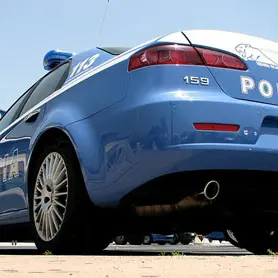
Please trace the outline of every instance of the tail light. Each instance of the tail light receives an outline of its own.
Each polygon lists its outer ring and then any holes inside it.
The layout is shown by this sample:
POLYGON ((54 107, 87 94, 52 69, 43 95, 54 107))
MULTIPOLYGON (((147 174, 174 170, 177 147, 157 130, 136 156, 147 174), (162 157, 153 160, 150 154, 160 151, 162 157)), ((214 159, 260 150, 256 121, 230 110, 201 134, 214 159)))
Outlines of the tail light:
POLYGON ((238 58, 236 56, 219 51, 203 48, 198 47, 196 49, 202 57, 204 61, 207 66, 223 68, 227 68, 241 70, 247 70, 247 68, 245 64, 238 58))
POLYGON ((224 52, 203 48, 184 45, 157 45, 144 50, 137 53, 132 56, 130 60, 128 70, 131 71, 140 68, 153 65, 163 65, 167 64, 176 65, 200 65, 213 67, 226 68, 241 70, 246 70, 247 68, 245 64, 241 60, 235 56, 224 52))

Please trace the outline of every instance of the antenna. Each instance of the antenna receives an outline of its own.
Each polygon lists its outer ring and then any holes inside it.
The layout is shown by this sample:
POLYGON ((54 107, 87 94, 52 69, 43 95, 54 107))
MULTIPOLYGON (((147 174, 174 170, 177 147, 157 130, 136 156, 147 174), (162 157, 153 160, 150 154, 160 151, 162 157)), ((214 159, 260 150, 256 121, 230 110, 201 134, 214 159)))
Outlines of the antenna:
POLYGON ((96 46, 100 46, 99 45, 101 34, 103 27, 105 21, 108 8, 109 2, 109 0, 107 0, 107 2, 104 13, 103 15, 101 24, 98 35, 97 42, 96 46))

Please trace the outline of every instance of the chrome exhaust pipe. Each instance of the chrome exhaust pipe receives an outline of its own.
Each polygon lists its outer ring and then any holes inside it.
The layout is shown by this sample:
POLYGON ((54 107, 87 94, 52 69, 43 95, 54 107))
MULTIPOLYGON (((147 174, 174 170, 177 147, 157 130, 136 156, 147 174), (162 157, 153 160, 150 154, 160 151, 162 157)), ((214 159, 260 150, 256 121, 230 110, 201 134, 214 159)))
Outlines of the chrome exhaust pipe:
POLYGON ((135 208, 137 215, 145 216, 147 215, 151 216, 152 215, 158 215, 176 212, 183 211, 194 208, 201 208, 210 205, 218 196, 220 191, 220 187, 219 183, 215 180, 210 180, 212 181, 207 182, 205 186, 203 191, 192 196, 187 196, 177 203, 173 204, 150 205, 140 206, 135 206, 135 208))
POLYGON ((211 201, 217 198, 219 194, 220 190, 220 186, 218 182, 215 180, 211 180, 206 184, 203 192, 199 194, 204 196, 206 200, 211 201))

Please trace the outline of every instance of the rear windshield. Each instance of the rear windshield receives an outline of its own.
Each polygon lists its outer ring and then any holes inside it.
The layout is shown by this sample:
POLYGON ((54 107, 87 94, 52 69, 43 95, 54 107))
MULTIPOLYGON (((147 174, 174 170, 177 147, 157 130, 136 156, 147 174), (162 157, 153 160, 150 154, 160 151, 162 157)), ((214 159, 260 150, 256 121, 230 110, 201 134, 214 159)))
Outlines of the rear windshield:
POLYGON ((97 47, 100 49, 104 51, 113 55, 119 55, 129 50, 130 49, 132 48, 129 47, 97 47))

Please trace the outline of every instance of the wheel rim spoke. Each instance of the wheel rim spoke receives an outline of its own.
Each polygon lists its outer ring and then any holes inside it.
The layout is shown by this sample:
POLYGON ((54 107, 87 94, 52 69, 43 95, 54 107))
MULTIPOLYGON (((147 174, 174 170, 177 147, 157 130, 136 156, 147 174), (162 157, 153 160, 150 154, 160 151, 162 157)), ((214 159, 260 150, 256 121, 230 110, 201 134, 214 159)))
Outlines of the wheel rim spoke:
POLYGON ((41 171, 42 169, 43 183, 44 184, 46 180, 46 172, 45 165, 43 165, 41 171))
POLYGON ((48 158, 45 164, 45 174, 47 180, 49 177, 49 158, 48 158))
POLYGON ((49 238, 49 234, 48 223, 47 213, 44 214, 44 219, 45 223, 44 221, 45 225, 45 234, 47 240, 49 238))
POLYGON ((55 187, 55 191, 58 191, 59 190, 65 186, 67 186, 67 181, 68 183, 67 179, 64 179, 62 182, 58 183, 55 187))
POLYGON ((55 193, 55 197, 64 196, 68 194, 67 192, 58 192, 60 193, 55 193))
POLYGON ((54 233, 53 230, 53 222, 51 217, 50 212, 47 214, 48 218, 49 227, 50 237, 52 237, 54 233))
POLYGON ((64 165, 60 162, 62 161, 59 161, 57 167, 54 172, 52 176, 52 177, 55 181, 57 175, 59 175, 63 166, 64 165))
POLYGON ((58 211, 54 205, 53 209, 56 215, 59 219, 61 221, 63 221, 63 219, 59 212, 58 211))
POLYGON ((51 175, 53 167, 53 161, 54 157, 53 154, 50 158, 49 165, 48 173, 48 177, 51 178, 51 175))
POLYGON ((56 185, 56 184, 61 182, 64 176, 66 169, 64 166, 60 171, 58 175, 57 176, 54 181, 55 185, 56 185))
POLYGON ((68 196, 68 181, 67 168, 64 159, 59 153, 53 152, 48 155, 42 163, 38 173, 34 189, 33 208, 33 213, 35 225, 37 231, 42 240, 49 241, 53 239, 60 231, 66 212, 68 196))
POLYGON ((54 202, 56 205, 61 207, 65 209, 66 207, 58 201, 56 200, 54 200, 54 202))
POLYGON ((59 230, 58 225, 59 227, 59 223, 57 219, 53 209, 50 211, 50 215, 52 219, 54 227, 55 227, 55 231, 58 231, 59 230))
POLYGON ((54 160, 52 169, 51 173, 51 177, 54 175, 58 167, 58 165, 60 161, 57 157, 58 156, 54 156, 54 160))

